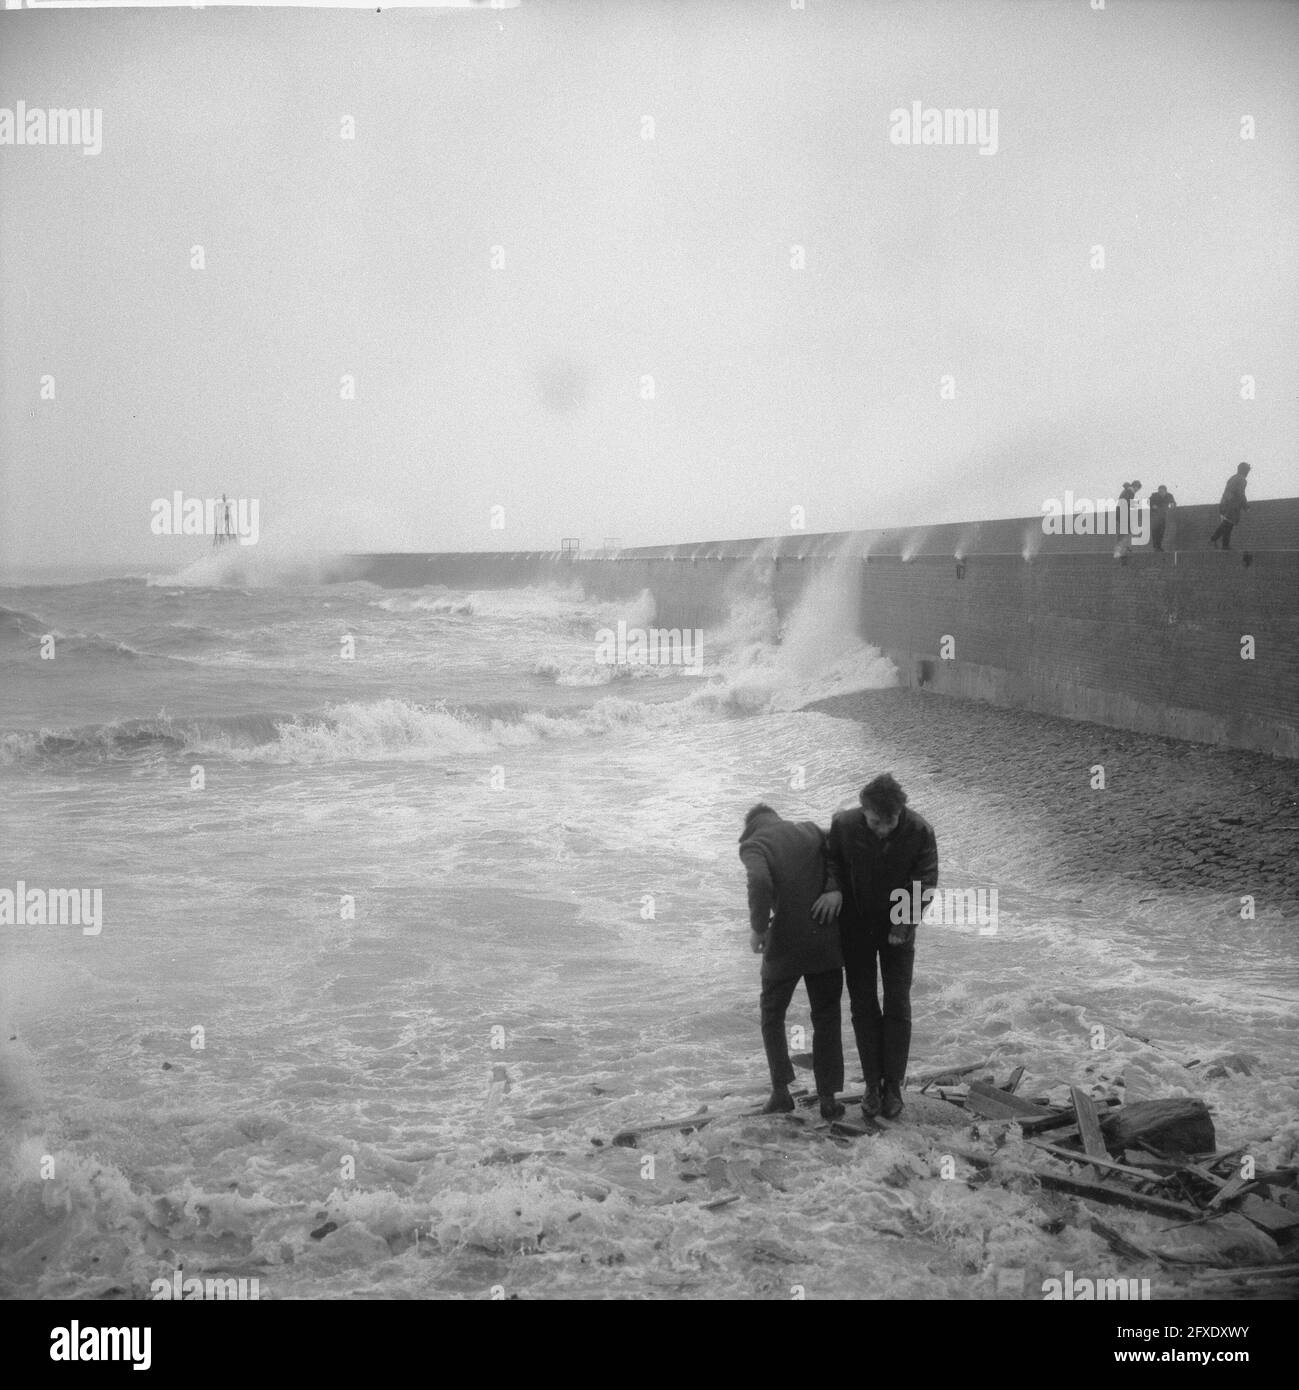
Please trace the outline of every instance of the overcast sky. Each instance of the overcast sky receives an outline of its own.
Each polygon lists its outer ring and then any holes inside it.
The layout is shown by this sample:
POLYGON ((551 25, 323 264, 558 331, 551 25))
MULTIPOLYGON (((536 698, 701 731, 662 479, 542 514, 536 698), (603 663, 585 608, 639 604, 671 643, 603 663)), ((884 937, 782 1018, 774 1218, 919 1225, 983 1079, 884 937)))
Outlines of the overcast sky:
POLYGON ((345 549, 555 548, 563 536, 648 543, 781 534, 801 506, 810 532, 1038 513, 1051 495, 1113 496, 1123 481, 1166 482, 1182 502, 1214 501, 1237 461, 1250 460, 1254 498, 1299 492, 1297 227, 1299 7, 1281 2, 1149 0, 913 4, 764 0, 529 0, 510 11, 128 10, 0 14, 0 106, 102 108, 102 150, 1 145, 0 537, 10 564, 156 561, 150 502, 173 493, 259 498, 263 542, 319 531, 345 549), (891 142, 891 111, 922 106, 997 110, 997 150, 891 142))

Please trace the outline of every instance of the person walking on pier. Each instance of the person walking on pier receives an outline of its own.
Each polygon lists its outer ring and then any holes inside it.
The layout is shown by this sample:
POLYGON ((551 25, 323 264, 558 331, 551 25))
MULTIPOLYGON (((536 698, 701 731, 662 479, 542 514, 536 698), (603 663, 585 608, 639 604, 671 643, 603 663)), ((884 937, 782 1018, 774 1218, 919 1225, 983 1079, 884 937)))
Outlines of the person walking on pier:
POLYGON ((1162 551, 1168 514, 1176 505, 1175 497, 1169 492, 1164 484, 1159 484, 1157 490, 1148 498, 1151 514, 1151 537, 1153 550, 1162 551))
POLYGON ((1139 480, 1123 483, 1115 513, 1115 531, 1119 538, 1117 550, 1121 553, 1131 548, 1132 523, 1132 506, 1142 485, 1139 480))
POLYGON ((936 889, 938 874, 936 838, 930 823, 907 806, 907 796, 892 775, 886 772, 870 781, 860 790, 860 808, 838 812, 833 818, 829 839, 828 868, 832 886, 813 907, 819 921, 839 919, 852 1022, 865 1083, 862 1113, 869 1120, 882 1113, 886 1120, 901 1114, 912 1027, 910 993, 914 972, 916 922, 893 922, 896 889, 905 892, 907 902, 914 902, 913 883, 922 891, 936 889), (877 995, 877 976, 882 977, 883 1009, 877 995))
POLYGON ((1232 531, 1242 518, 1243 512, 1248 506, 1245 491, 1250 465, 1242 461, 1237 467, 1236 472, 1227 482, 1220 504, 1220 524, 1210 537, 1210 545, 1217 549, 1217 542, 1221 537, 1223 550, 1229 550, 1232 531))
POLYGON ((812 916, 812 905, 821 899, 828 882, 824 832, 814 823, 785 821, 771 806, 760 802, 747 812, 738 850, 747 873, 752 950, 762 955, 761 1030, 773 1089, 763 1113, 789 1112, 796 1107, 788 1089, 795 1076, 788 1049, 785 1026, 786 1012, 801 977, 805 984, 813 1028, 813 1069, 822 1118, 835 1119, 845 1112, 836 1098, 845 1078, 840 1015, 843 977, 840 937, 832 922, 821 925, 812 916))

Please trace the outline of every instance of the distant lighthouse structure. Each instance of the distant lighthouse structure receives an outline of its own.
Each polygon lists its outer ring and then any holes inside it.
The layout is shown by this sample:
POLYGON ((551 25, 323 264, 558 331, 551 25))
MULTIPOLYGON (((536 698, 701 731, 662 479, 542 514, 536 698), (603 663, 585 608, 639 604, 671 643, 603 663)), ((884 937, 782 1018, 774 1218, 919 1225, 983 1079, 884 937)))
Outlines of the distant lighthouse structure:
POLYGON ((226 494, 223 494, 215 519, 213 542, 214 550, 219 547, 236 539, 236 529, 234 511, 234 504, 228 501, 226 494))

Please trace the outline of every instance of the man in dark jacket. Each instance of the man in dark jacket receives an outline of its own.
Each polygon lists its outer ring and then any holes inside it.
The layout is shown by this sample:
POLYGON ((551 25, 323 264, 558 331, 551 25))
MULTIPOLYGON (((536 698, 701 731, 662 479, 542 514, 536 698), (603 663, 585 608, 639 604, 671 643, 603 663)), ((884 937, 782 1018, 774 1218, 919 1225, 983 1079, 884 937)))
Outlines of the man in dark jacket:
POLYGON ((1233 527, 1240 522, 1244 511, 1248 506, 1245 491, 1250 466, 1246 461, 1237 465, 1236 472, 1227 482, 1220 504, 1220 524, 1210 538, 1210 544, 1216 548, 1217 542, 1221 537, 1223 550, 1228 550, 1233 527))
POLYGON ((1175 497, 1168 491, 1166 485, 1160 484, 1149 500, 1151 519, 1151 534, 1152 548, 1157 551, 1162 551, 1169 513, 1176 507, 1175 497))
POLYGON ((906 806, 907 796, 890 773, 875 777, 860 792, 860 808, 835 814, 829 836, 828 868, 832 886, 813 908, 819 921, 839 919, 852 1020, 865 1083, 863 1112, 868 1120, 882 1113, 886 1119, 897 1118, 903 1107, 901 1089, 905 1079, 911 1035, 910 991, 913 977, 916 926, 909 909, 895 910, 898 889, 906 894, 906 904, 914 902, 913 883, 919 883, 921 901, 929 901, 924 890, 935 890, 938 877, 936 839, 930 823, 906 806), (877 996, 877 972, 883 982, 883 1010, 877 996))
POLYGON ((828 885, 824 834, 814 822, 786 822, 772 807, 760 802, 746 814, 739 852, 747 873, 752 950, 762 954, 761 1028, 773 1089, 763 1113, 791 1112, 795 1105, 788 1088, 795 1075, 789 1054, 785 1030, 786 1012, 800 977, 805 981, 813 1028, 813 1069, 823 1118, 834 1119, 845 1112, 835 1098, 844 1078, 840 1005, 843 983, 841 943, 833 922, 820 924, 812 918, 812 907, 828 885))

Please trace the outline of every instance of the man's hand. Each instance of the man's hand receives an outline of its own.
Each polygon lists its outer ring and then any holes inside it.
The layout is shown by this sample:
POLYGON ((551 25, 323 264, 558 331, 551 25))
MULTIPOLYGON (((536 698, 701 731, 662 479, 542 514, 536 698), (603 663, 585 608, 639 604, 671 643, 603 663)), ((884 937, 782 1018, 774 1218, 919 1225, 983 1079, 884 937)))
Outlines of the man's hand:
POLYGON ((891 925, 888 937, 888 944, 895 946, 903 946, 912 944, 915 929, 912 925, 903 923, 891 925))
POLYGON ((823 925, 827 925, 836 919, 840 911, 842 903, 842 893, 837 891, 823 893, 814 903, 811 910, 813 918, 823 925))
POLYGON ((762 954, 764 951, 767 937, 756 932, 751 931, 750 936, 750 943, 752 952, 756 954, 762 954))

